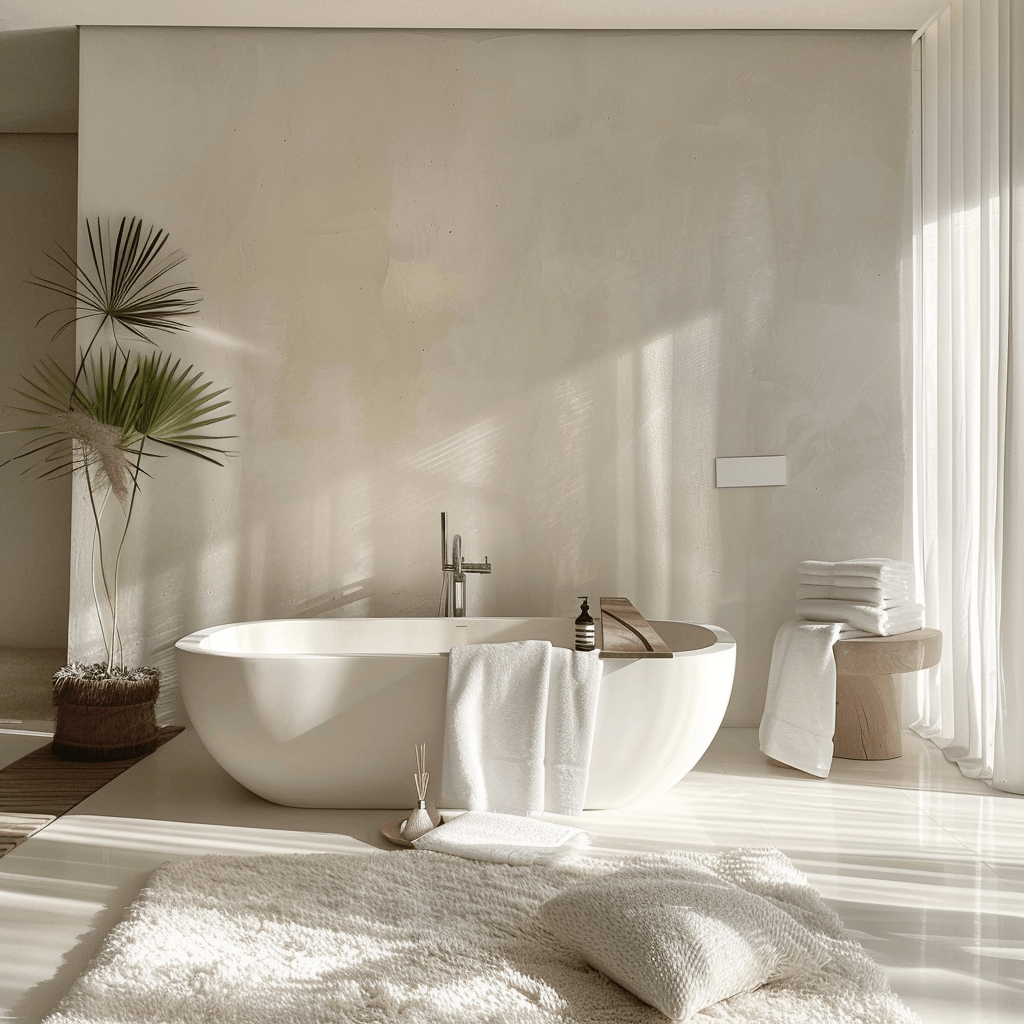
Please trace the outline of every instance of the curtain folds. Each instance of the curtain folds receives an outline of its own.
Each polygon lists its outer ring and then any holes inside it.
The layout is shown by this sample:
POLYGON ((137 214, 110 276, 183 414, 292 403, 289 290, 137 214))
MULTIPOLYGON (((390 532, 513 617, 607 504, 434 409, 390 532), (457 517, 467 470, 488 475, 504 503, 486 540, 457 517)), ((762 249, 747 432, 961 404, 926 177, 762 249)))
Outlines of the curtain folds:
POLYGON ((991 780, 999 788, 1024 793, 1024 435, 1024 353, 1013 354, 1013 325, 1020 322, 1021 289, 1015 285, 1024 257, 1013 267, 1014 239, 1019 245, 1023 188, 1014 189, 1024 163, 1016 121, 1024 111, 1016 65, 1024 56, 1024 14, 1014 18, 1014 0, 956 0, 922 33, 913 56, 921 77, 915 95, 919 147, 914 150, 914 270, 912 444, 914 557, 929 624, 944 632, 941 665, 919 674, 910 709, 912 729, 936 742, 967 776, 991 780))

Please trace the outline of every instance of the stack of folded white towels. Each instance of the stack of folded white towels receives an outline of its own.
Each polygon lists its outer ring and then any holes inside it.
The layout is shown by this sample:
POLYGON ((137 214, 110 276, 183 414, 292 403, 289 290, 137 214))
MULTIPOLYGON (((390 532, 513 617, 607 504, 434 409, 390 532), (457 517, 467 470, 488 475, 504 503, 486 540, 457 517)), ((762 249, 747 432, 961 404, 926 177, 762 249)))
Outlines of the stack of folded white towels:
POLYGON ((923 628, 924 608, 913 600, 915 588, 914 567, 909 563, 883 558, 868 558, 836 562, 806 560, 799 563, 796 608, 796 617, 806 620, 846 623, 850 628, 842 631, 844 636, 853 635, 853 631, 882 636, 890 636, 923 628))
POLYGON ((840 562, 804 561, 799 563, 796 608, 797 619, 784 623, 775 636, 765 706, 759 732, 760 749, 772 759, 819 777, 828 776, 833 754, 837 670, 832 646, 837 640, 869 636, 890 636, 923 628, 923 606, 914 602, 915 576, 913 565, 885 558, 867 558, 840 562))

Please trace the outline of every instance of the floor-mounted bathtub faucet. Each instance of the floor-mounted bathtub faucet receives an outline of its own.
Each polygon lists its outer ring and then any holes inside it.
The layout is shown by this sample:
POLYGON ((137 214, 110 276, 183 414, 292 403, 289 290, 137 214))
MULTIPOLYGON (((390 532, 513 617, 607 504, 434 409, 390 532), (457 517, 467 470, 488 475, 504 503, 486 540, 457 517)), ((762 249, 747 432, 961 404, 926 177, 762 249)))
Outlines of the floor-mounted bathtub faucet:
POLYGON ((463 561, 461 536, 457 534, 452 538, 451 557, 449 562, 447 512, 441 512, 441 558, 443 577, 438 613, 438 617, 464 617, 466 613, 466 573, 491 573, 491 566, 486 555, 483 564, 463 561))

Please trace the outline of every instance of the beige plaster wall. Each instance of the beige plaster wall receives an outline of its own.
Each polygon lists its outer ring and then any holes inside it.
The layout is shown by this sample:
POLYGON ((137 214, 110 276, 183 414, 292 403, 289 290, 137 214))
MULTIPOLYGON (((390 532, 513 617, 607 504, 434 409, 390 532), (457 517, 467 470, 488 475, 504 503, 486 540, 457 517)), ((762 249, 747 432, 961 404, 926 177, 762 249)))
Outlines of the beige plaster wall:
MULTIPOLYGON (((174 716, 172 642, 199 626, 254 618, 319 614, 386 616, 433 615, 440 590, 438 514, 446 509, 470 559, 491 558, 493 575, 469 578, 470 614, 575 614, 577 594, 629 596, 647 615, 717 623, 740 642, 730 725, 760 720, 774 631, 791 615, 796 560, 900 554, 903 490, 899 271, 909 116, 910 37, 902 33, 517 33, 83 28, 81 60, 81 212, 90 215, 140 214, 171 231, 206 299, 195 332, 168 344, 232 389, 239 456, 223 470, 172 457, 154 468, 123 568, 137 657, 170 670, 164 716, 174 716), (779 488, 715 490, 715 456, 786 454, 791 482, 779 488)), ((77 505, 71 627, 72 651, 96 649, 87 572, 88 523, 77 505)))

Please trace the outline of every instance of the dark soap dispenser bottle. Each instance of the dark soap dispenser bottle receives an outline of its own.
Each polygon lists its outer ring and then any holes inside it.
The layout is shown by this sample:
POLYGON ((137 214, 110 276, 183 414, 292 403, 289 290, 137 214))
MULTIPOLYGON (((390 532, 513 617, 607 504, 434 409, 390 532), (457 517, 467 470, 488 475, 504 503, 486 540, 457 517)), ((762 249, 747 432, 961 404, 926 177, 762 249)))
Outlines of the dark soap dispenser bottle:
POLYGON ((592 651, 595 647, 595 623, 589 612, 588 598, 585 596, 579 597, 582 602, 581 613, 575 621, 575 648, 579 651, 592 651))

